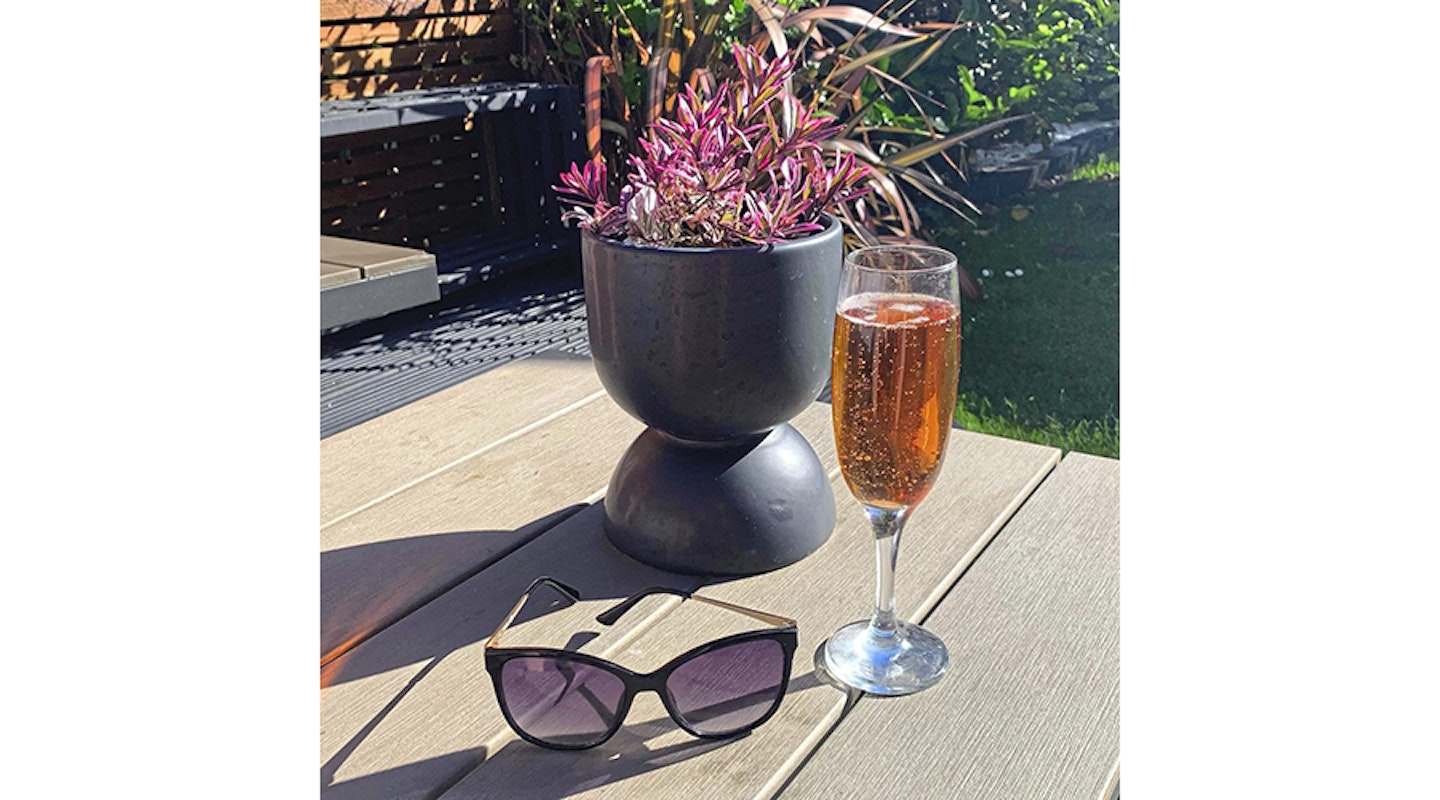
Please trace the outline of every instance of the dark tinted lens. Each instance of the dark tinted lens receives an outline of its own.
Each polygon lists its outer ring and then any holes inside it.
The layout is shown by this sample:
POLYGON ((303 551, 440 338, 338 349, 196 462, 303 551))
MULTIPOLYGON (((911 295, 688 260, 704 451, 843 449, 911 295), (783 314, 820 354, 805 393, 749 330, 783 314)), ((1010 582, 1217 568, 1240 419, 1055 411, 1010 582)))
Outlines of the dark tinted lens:
POLYGON ((784 689, 784 650, 775 639, 756 639, 727 646, 701 655, 681 665, 669 677, 667 687, 677 712, 694 730, 706 735, 721 735, 734 732, 754 724, 775 706, 784 689))
POLYGON ((502 698, 516 726, 536 739, 555 744, 574 746, 592 745, 602 740, 615 721, 625 688, 622 680, 610 672, 581 662, 552 657, 520 657, 505 662, 501 670, 502 698))

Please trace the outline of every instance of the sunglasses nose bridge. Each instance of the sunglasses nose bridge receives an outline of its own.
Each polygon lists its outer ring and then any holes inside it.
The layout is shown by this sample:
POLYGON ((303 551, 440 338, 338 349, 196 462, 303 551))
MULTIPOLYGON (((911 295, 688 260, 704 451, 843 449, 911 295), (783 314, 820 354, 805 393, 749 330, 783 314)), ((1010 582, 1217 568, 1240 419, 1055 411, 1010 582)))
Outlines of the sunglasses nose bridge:
POLYGON ((642 694, 654 693, 672 720, 688 731, 691 729, 678 717, 678 712, 672 703, 672 698, 667 688, 667 683, 670 676, 669 671, 663 673, 647 676, 641 676, 633 684, 633 690, 629 698, 632 703, 642 694))
POLYGON ((655 674, 653 675, 641 676, 639 680, 635 682, 635 696, 647 692, 652 692, 658 695, 663 699, 665 696, 665 684, 669 674, 655 674))

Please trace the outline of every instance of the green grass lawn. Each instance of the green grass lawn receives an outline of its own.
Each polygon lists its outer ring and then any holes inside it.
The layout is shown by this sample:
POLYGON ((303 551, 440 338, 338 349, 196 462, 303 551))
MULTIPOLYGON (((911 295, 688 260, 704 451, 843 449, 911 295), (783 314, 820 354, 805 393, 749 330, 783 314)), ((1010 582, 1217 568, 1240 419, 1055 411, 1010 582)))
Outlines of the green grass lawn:
POLYGON ((1119 162, 1111 154, 1077 170, 1072 180, 1057 187, 1036 190, 983 217, 978 228, 933 219, 936 244, 956 252, 963 267, 984 287, 984 300, 962 302, 962 363, 957 421, 967 429, 1119 458, 1119 162))

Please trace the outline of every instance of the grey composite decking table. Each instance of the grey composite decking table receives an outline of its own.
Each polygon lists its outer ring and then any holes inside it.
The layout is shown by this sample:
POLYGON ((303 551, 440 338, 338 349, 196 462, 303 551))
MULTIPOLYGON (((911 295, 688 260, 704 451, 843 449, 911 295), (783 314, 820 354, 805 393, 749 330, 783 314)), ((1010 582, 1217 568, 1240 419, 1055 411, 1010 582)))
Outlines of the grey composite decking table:
POLYGON ((1118 779, 1118 462, 956 429, 937 486, 907 527, 898 575, 898 611, 944 635, 952 652, 951 673, 930 691, 898 700, 856 696, 829 685, 813 666, 813 653, 834 628, 867 614, 873 588, 873 549, 863 517, 838 474, 827 404, 816 402, 794 421, 828 468, 840 513, 831 540, 802 562, 763 576, 715 581, 667 573, 631 560, 607 544, 602 529, 604 489, 616 460, 643 427, 610 401, 587 358, 549 352, 500 367, 321 441, 321 794, 333 798, 440 798, 681 797, 701 792, 717 797, 1069 797, 1104 800, 1114 794, 1118 779), (596 625, 594 614, 643 587, 662 584, 796 617, 801 635, 789 691, 777 715, 748 737, 721 742, 691 738, 672 723, 653 694, 638 697, 622 730, 602 747, 576 752, 547 751, 517 739, 500 715, 483 663, 483 642, 534 576, 549 574, 578 588, 583 600, 574 606, 537 594, 507 637, 507 645, 570 646, 646 672, 695 644, 745 628, 746 619, 674 597, 650 597, 612 628, 596 625))

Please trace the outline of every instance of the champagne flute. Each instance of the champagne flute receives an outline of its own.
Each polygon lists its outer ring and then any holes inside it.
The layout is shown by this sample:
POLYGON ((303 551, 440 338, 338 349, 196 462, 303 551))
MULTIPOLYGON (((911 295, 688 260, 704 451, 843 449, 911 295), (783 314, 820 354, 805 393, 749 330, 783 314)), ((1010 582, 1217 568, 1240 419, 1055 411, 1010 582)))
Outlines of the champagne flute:
POLYGON ((832 415, 839 460, 846 483, 869 517, 875 539, 877 585, 872 618, 848 624, 830 636, 823 651, 828 673, 848 685, 878 695, 904 695, 925 689, 941 679, 949 663, 944 642, 923 628, 895 618, 894 576, 901 529, 913 509, 930 491, 942 465, 956 401, 960 351, 958 282, 955 255, 939 248, 906 245, 859 248, 847 255, 839 292, 832 358, 832 415))

